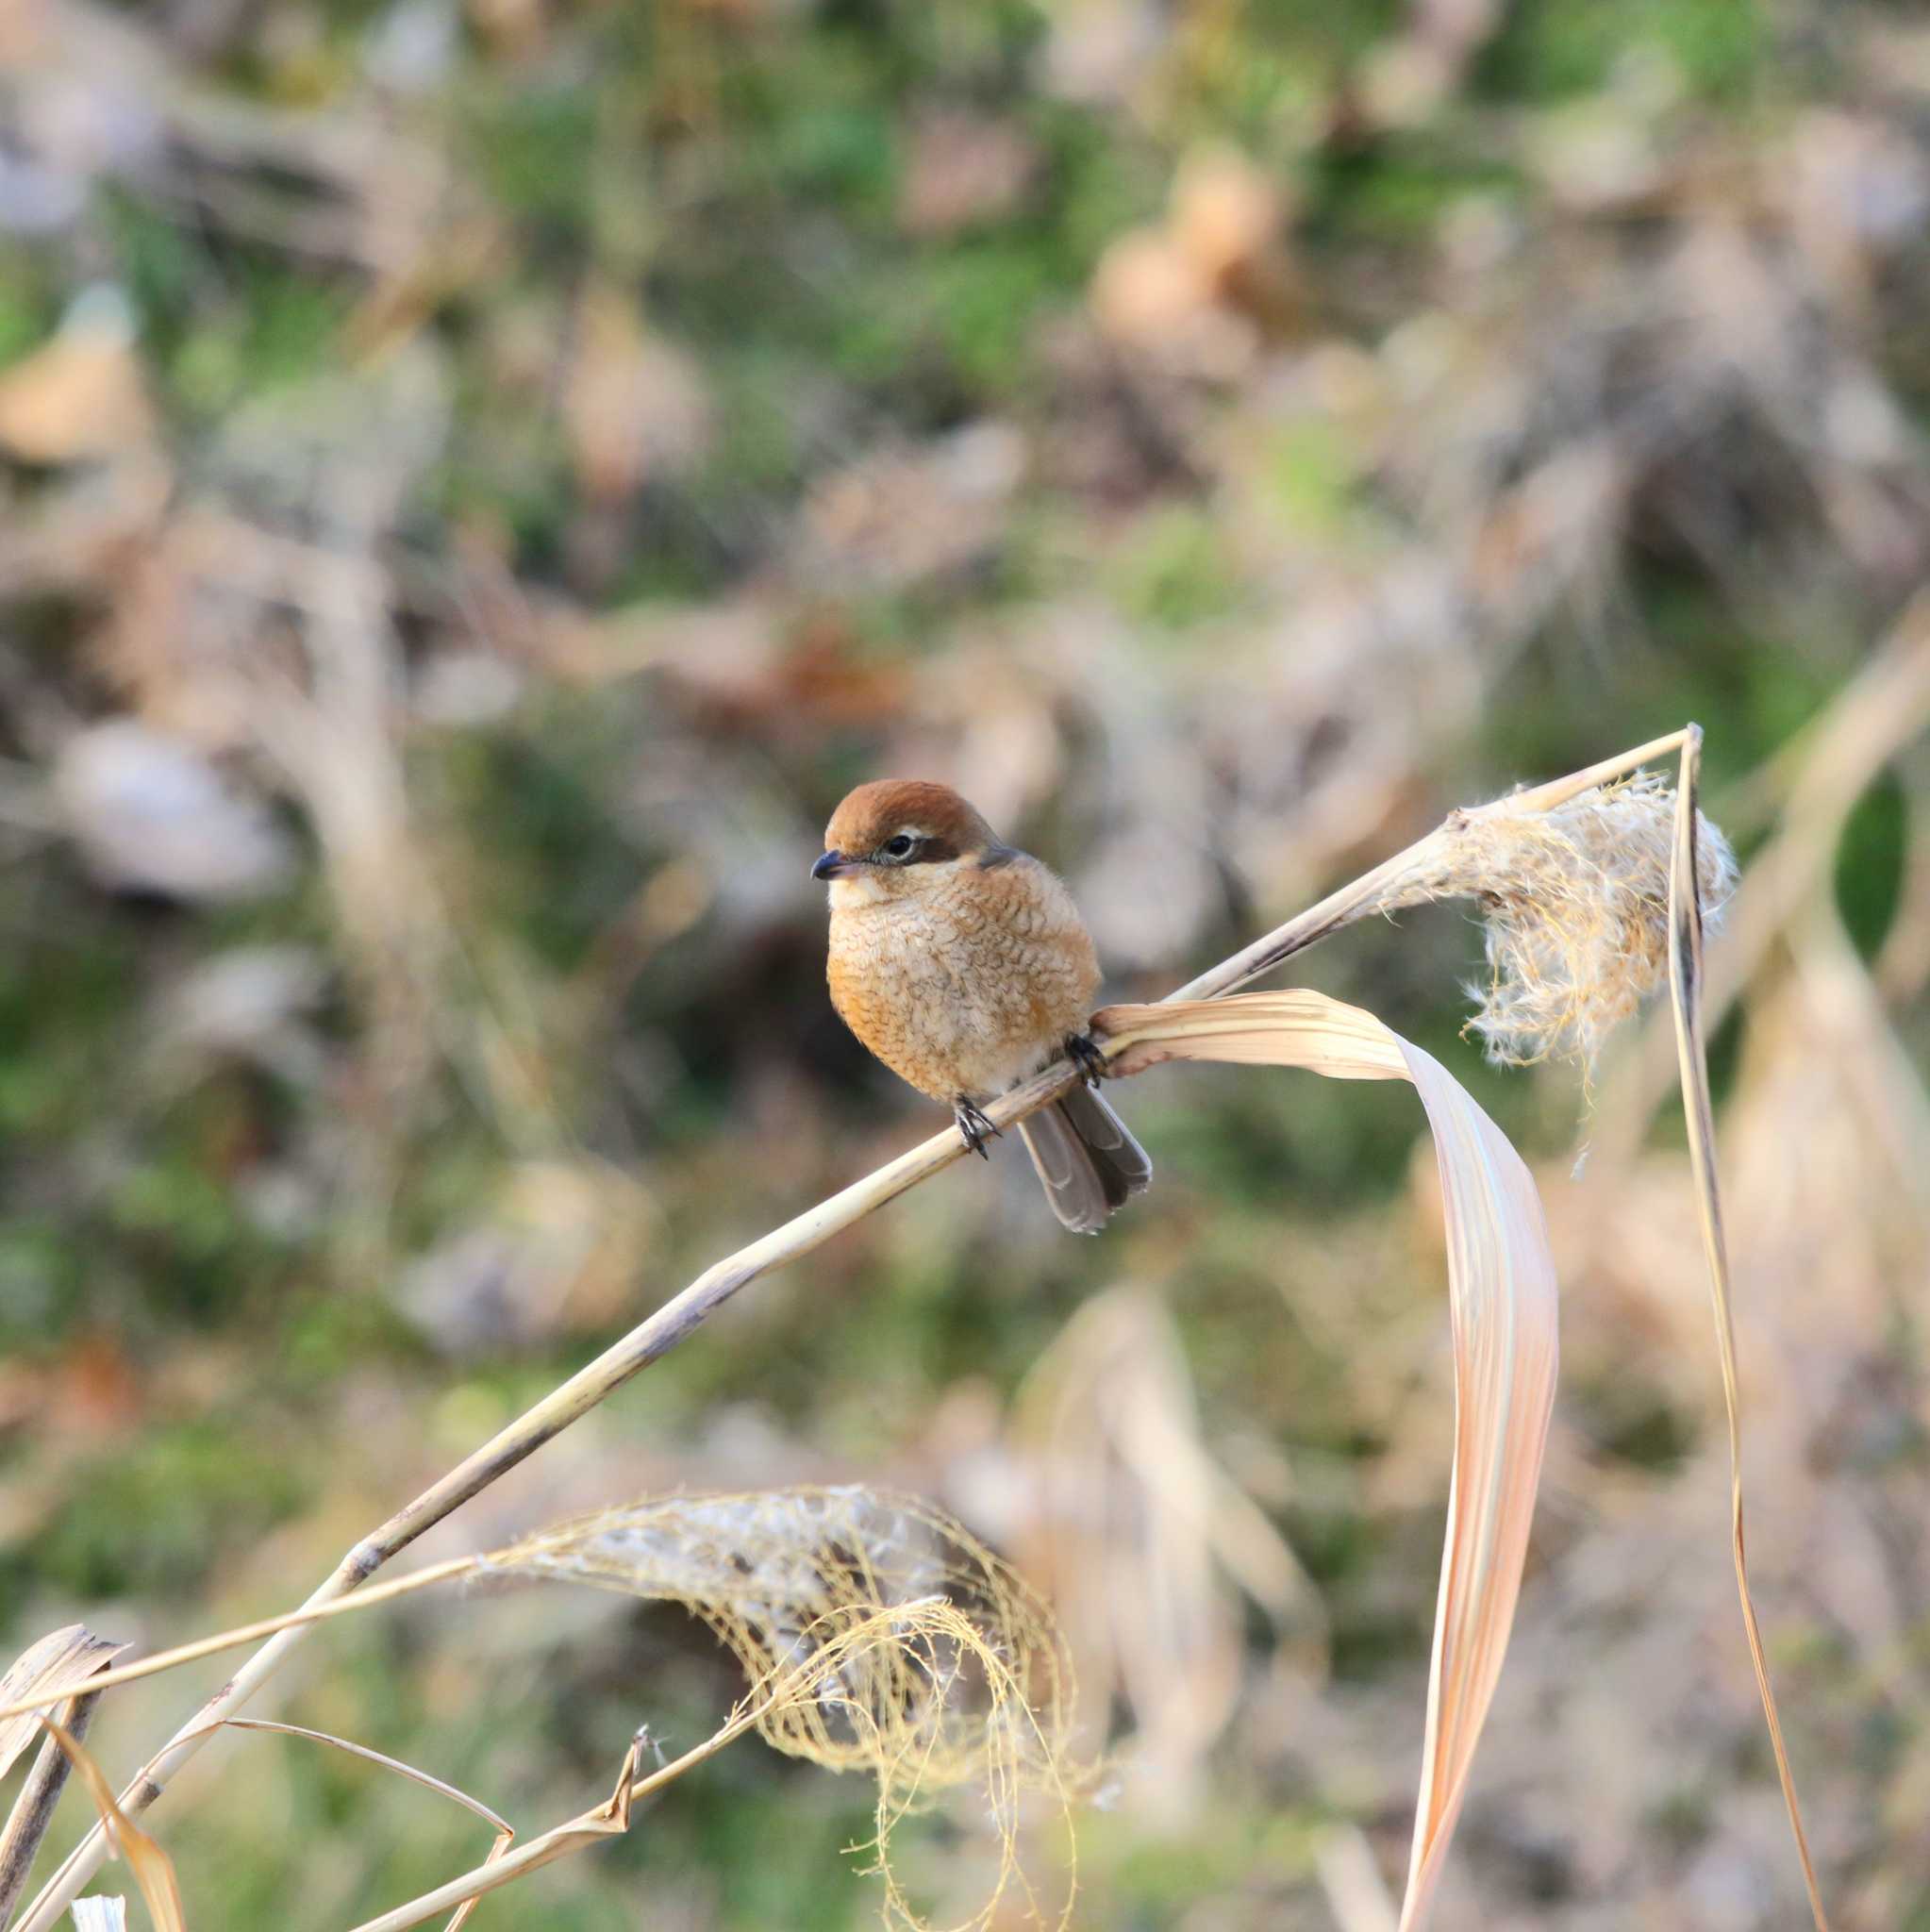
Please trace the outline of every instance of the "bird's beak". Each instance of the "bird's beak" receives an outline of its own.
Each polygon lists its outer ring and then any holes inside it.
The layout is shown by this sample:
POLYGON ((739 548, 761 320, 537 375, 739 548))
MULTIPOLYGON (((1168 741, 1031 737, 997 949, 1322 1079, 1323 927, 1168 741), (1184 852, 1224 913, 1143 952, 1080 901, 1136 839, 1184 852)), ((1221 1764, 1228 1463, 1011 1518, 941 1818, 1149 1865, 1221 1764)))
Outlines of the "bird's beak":
POLYGON ((847 874, 857 869, 857 861, 849 858, 840 851, 834 849, 825 852, 815 861, 811 869, 811 877, 816 880, 831 880, 847 874))

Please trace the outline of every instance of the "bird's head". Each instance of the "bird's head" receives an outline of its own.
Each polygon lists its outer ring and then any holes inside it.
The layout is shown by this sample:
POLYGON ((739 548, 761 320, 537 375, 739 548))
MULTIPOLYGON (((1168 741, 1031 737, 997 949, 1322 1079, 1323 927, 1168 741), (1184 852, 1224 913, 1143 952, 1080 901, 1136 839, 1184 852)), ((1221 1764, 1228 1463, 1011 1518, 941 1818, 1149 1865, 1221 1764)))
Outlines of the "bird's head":
POLYGON ((826 830, 824 854, 812 866, 812 877, 832 882, 833 904, 853 904, 915 894, 929 890, 960 868, 984 866, 1009 856, 980 814, 954 790, 935 782, 883 779, 863 785, 850 792, 833 814, 826 830))

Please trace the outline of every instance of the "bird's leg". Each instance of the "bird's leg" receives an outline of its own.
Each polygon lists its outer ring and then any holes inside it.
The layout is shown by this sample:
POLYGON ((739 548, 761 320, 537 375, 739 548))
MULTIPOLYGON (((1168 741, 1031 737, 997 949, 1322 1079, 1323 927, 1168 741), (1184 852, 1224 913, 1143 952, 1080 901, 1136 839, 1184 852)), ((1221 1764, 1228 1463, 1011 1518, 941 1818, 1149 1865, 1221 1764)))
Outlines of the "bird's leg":
POLYGON ((1073 1033, 1065 1040, 1065 1050, 1069 1058, 1074 1062, 1089 1084, 1096 1088, 1106 1074, 1107 1063, 1104 1053, 1089 1033, 1073 1033))
POLYGON ((968 1148, 989 1160, 990 1157, 985 1143, 988 1138, 1001 1137, 1002 1131, 970 1098, 961 1095, 955 1098, 953 1105, 955 1123, 968 1148))

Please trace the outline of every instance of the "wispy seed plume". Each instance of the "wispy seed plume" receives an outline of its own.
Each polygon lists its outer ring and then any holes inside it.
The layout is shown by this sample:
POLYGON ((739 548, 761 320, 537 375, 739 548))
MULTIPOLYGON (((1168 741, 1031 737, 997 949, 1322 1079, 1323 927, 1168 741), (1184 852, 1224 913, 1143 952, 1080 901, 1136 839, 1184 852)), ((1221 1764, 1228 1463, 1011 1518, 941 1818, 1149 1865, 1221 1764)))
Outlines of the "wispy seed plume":
POLYGON ((1018 1574, 951 1519, 910 1497, 854 1486, 655 1499, 549 1528, 487 1559, 493 1573, 558 1578, 680 1604, 707 1623, 740 1659, 751 1684, 739 1708, 774 1747, 833 1770, 869 1773, 878 1783, 874 1851, 890 1924, 921 1924, 888 1861, 890 1834, 900 1818, 951 1788, 975 1784, 985 1796, 1000 1849, 992 1893, 967 1926, 1005 1924, 1014 1905, 1035 1923, 1066 1923, 1072 1892, 1049 1908, 1034 1891, 1018 1861, 1018 1830, 1026 1795, 1037 1792, 1063 1813, 1090 1774, 1073 1762, 1071 1673, 1063 1641, 1044 1606, 1018 1574))
MULTIPOLYGON (((1644 773, 1626 781, 1589 791, 1551 809, 1515 809, 1509 798, 1456 815, 1428 842, 1425 863, 1391 885, 1383 911, 1445 897, 1474 897, 1481 908, 1486 936, 1487 976, 1467 989, 1476 1007, 1467 1028, 1483 1039, 1489 1060, 1522 1066, 1557 1056, 1591 1065, 1606 1039, 1666 977, 1674 790, 1660 774, 1644 773)), ((1712 924, 1737 885, 1735 857, 1721 831, 1698 813, 1698 882, 1705 922, 1712 924)))

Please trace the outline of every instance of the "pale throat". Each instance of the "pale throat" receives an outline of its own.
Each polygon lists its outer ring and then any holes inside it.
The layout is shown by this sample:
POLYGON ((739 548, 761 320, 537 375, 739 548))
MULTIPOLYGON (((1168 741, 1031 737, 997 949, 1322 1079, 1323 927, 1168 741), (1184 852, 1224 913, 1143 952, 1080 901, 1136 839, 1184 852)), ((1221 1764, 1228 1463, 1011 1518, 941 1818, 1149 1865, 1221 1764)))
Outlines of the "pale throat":
POLYGON ((887 896, 885 882, 875 874, 867 870, 836 877, 829 882, 828 902, 833 910, 850 911, 879 903, 887 896))
POLYGON ((828 902, 833 911, 853 911, 890 902, 902 907, 913 907, 928 902, 950 884, 961 871, 977 868, 977 859, 973 854, 942 861, 923 863, 915 868, 866 868, 858 872, 836 877, 829 882, 828 902))

